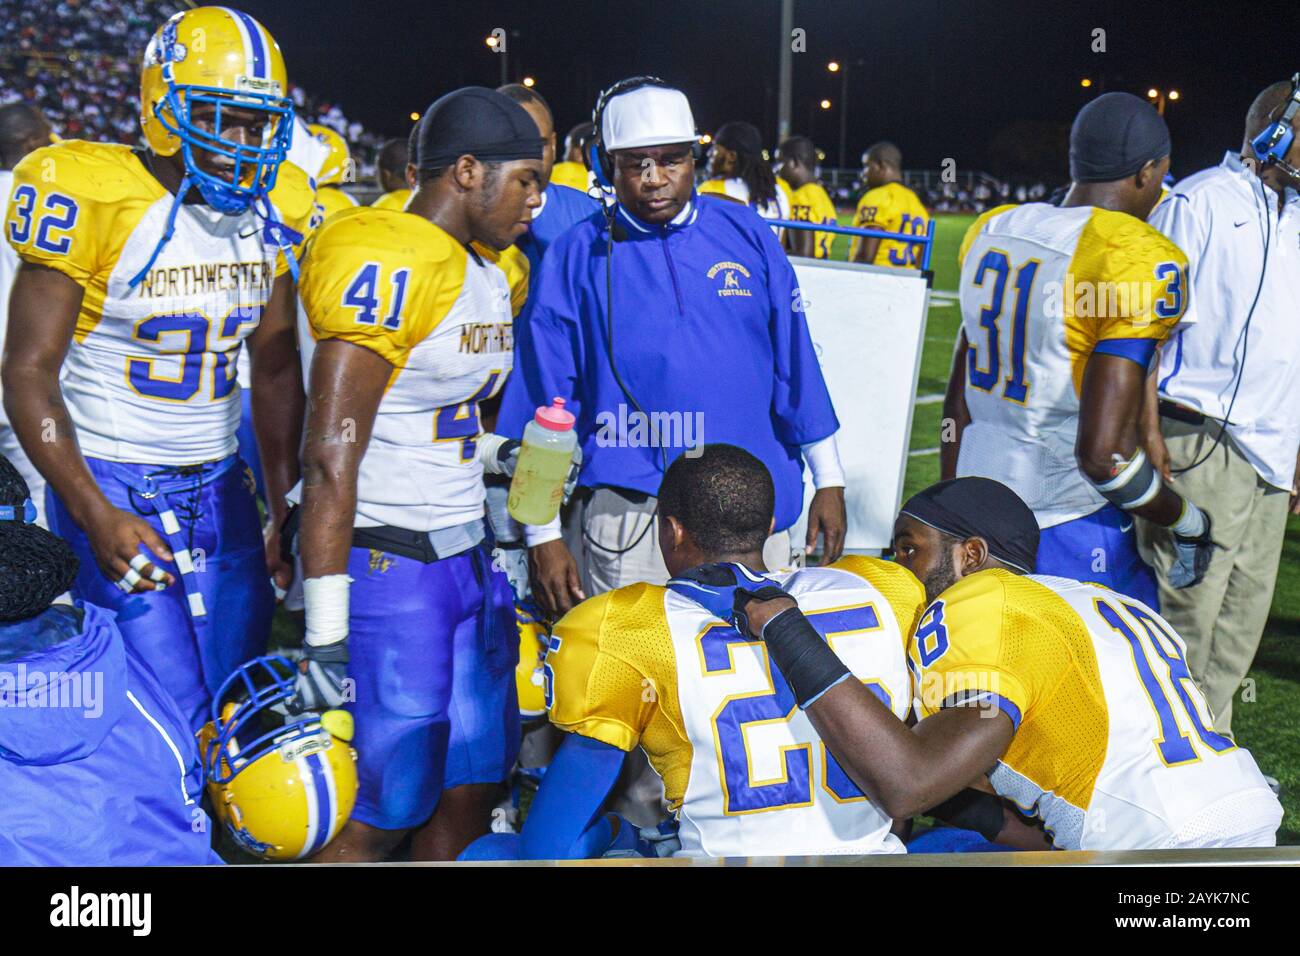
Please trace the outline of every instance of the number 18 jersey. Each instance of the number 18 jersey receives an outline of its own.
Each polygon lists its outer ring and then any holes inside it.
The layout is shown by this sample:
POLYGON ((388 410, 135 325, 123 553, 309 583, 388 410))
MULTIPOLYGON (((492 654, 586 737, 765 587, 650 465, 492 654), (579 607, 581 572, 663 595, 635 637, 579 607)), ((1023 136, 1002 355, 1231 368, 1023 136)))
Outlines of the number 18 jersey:
POLYGON ((968 345, 964 396, 972 420, 962 433, 957 474, 990 477, 1010 486, 1033 509, 1041 527, 1048 527, 1092 513, 1107 503, 1078 469, 1074 453, 1080 410, 1079 400, 1086 364, 1100 342, 1129 354, 1141 354, 1140 340, 1163 341, 1184 315, 1188 285, 1186 255, 1153 227, 1127 214, 1091 207, 1059 208, 1042 202, 994 208, 972 224, 959 251, 962 329, 968 345))
MULTIPOLYGON (((682 855, 743 856, 886 853, 903 852, 903 846, 890 831, 892 821, 867 800, 823 745, 780 672, 771 665, 762 642, 745 637, 697 603, 669 588, 641 583, 593 597, 563 617, 552 634, 545 669, 550 720, 560 728, 630 751, 639 744, 664 782, 666 796, 679 821, 682 855)), ((902 720, 911 704, 911 687, 904 645, 925 600, 922 586, 899 565, 872 558, 848 557, 831 566, 773 573, 850 670, 902 720)))
POLYGON ((1213 728, 1213 718, 1188 669, 1183 641, 1168 623, 1144 603, 1099 585, 1046 576, 1023 576, 993 568, 965 577, 949 588, 924 612, 909 650, 915 674, 919 714, 923 719, 966 698, 1000 708, 1017 728, 1010 745, 989 776, 995 791, 1041 819, 1058 849, 1138 849, 1271 844, 1283 812, 1249 753, 1213 728))

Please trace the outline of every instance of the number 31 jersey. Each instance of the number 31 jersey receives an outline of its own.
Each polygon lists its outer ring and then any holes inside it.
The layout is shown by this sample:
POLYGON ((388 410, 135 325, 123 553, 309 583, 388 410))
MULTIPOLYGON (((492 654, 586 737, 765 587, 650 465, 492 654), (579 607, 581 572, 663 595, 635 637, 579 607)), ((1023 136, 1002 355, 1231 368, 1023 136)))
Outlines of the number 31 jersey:
POLYGON ((1270 845, 1283 811, 1248 752, 1213 729, 1213 718, 1187 667, 1184 643, 1168 623, 1145 604, 1099 585, 1048 576, 1022 576, 993 568, 960 579, 925 611, 909 650, 921 719, 966 699, 1003 711, 1016 728, 1012 742, 989 776, 995 790, 1041 820, 1058 849, 1142 849, 1245 844, 1240 837, 1260 835, 1251 845, 1270 845))
MULTIPOLYGON (((639 583, 594 597, 572 610, 555 626, 545 666, 549 719, 560 728, 630 751, 640 744, 663 781, 669 804, 678 816, 683 856, 903 853, 903 846, 890 831, 892 821, 867 800, 823 745, 760 641, 745 638, 696 602, 669 588, 639 583)), ((831 566, 773 573, 850 670, 903 720, 912 700, 904 645, 925 600, 920 582, 898 565, 872 558, 847 557, 831 566)))
POLYGON ((305 255, 299 290, 313 340, 339 339, 375 352, 392 366, 358 476, 356 527, 386 525, 424 533, 469 522, 483 516, 482 468, 474 452, 481 430, 478 403, 498 393, 512 368, 513 334, 510 286, 501 267, 477 254, 424 217, 396 210, 362 207, 336 213, 314 234, 305 255))
MULTIPOLYGON (((25 262, 62 272, 84 289, 80 312, 63 369, 62 390, 85 454, 103 460, 181 466, 223 458, 235 452, 240 409, 237 367, 242 342, 257 326, 275 280, 289 265, 255 212, 226 216, 202 204, 185 204, 177 211, 174 232, 138 285, 128 285, 149 260, 165 230, 174 198, 126 146, 70 140, 31 152, 16 168, 5 223, 5 237, 25 262)), ((308 230, 314 197, 305 173, 287 163, 281 166, 271 198, 280 221, 300 237, 308 230)))
POLYGON ((962 328, 968 345, 964 396, 972 420, 962 433, 957 474, 995 478, 1012 488, 1033 510, 1042 528, 1088 515, 1107 503, 1078 469, 1075 454, 1084 366, 1102 341, 1104 351, 1141 355, 1144 340, 1163 341, 1183 317, 1187 298, 1187 259, 1179 249, 1151 226, 1127 214, 1091 207, 1059 208, 1043 203, 994 208, 972 224, 959 251, 962 328))

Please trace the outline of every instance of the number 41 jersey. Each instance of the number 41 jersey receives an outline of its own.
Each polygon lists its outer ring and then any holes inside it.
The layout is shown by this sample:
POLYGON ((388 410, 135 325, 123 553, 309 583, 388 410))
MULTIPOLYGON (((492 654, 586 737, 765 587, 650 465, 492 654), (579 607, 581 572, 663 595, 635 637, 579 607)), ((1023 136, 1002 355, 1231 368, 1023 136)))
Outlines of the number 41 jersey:
POLYGON ((386 525, 419 532, 436 531, 482 518, 485 494, 475 448, 481 429, 477 404, 500 391, 512 367, 513 343, 510 287, 501 268, 464 246, 426 218, 401 211, 363 207, 338 212, 315 232, 305 254, 300 291, 314 342, 337 338, 376 353, 392 366, 358 475, 356 527, 386 525))
MULTIPOLYGON (((631 752, 639 743, 664 782, 666 796, 679 821, 682 855, 736 856, 897 853, 904 847, 890 831, 892 821, 867 800, 822 744, 779 671, 770 665, 763 643, 746 638, 697 603, 669 588, 641 583, 593 597, 567 614, 554 629, 546 662, 549 719, 559 727, 631 752)), ((903 720, 912 701, 904 646, 924 602, 923 587, 905 568, 873 558, 847 557, 831 566, 773 573, 850 670, 903 720)))
POLYGON ((959 253, 962 327, 968 345, 964 395, 972 421, 962 433, 957 474, 995 478, 1012 488, 1034 512, 1042 528, 1091 514, 1107 503, 1079 471, 1074 454, 1085 365, 1096 350, 1139 356, 1151 348, 1141 340, 1163 341, 1184 315, 1188 285, 1186 255, 1151 226, 1127 214, 1091 207, 1060 208, 1044 203, 999 207, 981 216, 968 231, 959 253))

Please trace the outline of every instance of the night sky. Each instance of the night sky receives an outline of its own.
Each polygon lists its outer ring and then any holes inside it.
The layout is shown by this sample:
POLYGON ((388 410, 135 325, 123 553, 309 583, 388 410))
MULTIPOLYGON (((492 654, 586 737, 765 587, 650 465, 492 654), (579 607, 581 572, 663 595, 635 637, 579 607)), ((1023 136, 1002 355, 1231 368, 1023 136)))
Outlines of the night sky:
MULTIPOLYGON (((1179 3, 910 0, 903 1, 795 0, 794 25, 806 30, 807 52, 794 54, 793 132, 811 134, 833 166, 839 150, 840 77, 826 71, 827 60, 850 61, 848 147, 851 164, 864 147, 881 138, 898 142, 908 168, 935 168, 949 156, 962 168, 1064 179, 1064 135, 1077 108, 1101 91, 1176 88, 1183 96, 1166 110, 1174 141, 1173 170, 1180 177, 1218 161, 1224 150, 1240 147, 1245 110, 1259 89, 1300 69, 1300 8, 1293 4, 1179 3), (1093 29, 1105 29, 1106 53, 1092 53, 1093 29), (824 96, 834 103, 829 113, 815 107, 824 96)), ((656 74, 686 90, 702 133, 734 118, 755 122, 771 147, 776 137, 779 0, 646 0, 630 3, 579 0, 462 2, 377 0, 244 0, 242 7, 260 18, 282 44, 291 78, 381 133, 406 135, 410 111, 421 111, 437 96, 462 84, 498 85, 501 63, 483 42, 494 27, 508 29, 510 80, 531 74, 553 107, 560 134, 587 118, 600 87, 638 72, 656 74)))

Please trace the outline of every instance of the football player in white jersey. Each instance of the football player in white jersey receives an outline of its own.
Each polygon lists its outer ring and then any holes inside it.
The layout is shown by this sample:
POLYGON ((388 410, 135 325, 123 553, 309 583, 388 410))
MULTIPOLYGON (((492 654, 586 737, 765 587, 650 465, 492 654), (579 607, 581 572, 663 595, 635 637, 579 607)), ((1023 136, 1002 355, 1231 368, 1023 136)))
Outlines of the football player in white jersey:
POLYGON ((629 751, 641 746, 659 776, 677 821, 680 854, 697 856, 904 853, 892 820, 849 779, 795 703, 790 687, 769 664, 760 642, 740 635, 731 625, 731 589, 710 586, 717 570, 734 567, 747 584, 777 583, 795 597, 822 637, 901 730, 912 697, 904 646, 924 603, 923 588, 899 565, 873 558, 848 556, 827 567, 767 570, 761 555, 774 518, 774 490, 769 472, 755 456, 732 445, 710 444, 696 457, 680 456, 669 466, 659 493, 659 540, 672 577, 667 586, 635 584, 590 598, 566 614, 554 628, 546 661, 547 699, 551 721, 566 734, 517 837, 495 834, 477 842, 463 858, 573 858, 637 852, 663 856, 662 830, 640 830, 601 809, 629 751))
POLYGON ((1187 256, 1145 221, 1158 197, 1169 162, 1170 140, 1164 121, 1149 104, 1127 93, 1108 93, 1081 109, 1071 132, 1071 188, 1059 207, 1044 203, 997 207, 981 216, 969 230, 960 250, 962 329, 944 404, 945 430, 941 453, 941 476, 978 475, 1005 482, 1032 508, 1043 530, 1036 571, 1099 582, 1156 606, 1155 578, 1136 550, 1134 514, 1174 531, 1178 557, 1168 572, 1171 585, 1181 588, 1195 584, 1204 575, 1212 548, 1209 518, 1162 480, 1138 443, 1138 417, 1147 372, 1158 344, 1183 320, 1188 294, 1187 256))
MULTIPOLYGON (((0 106, 0 202, 7 204, 13 185, 13 168, 27 154, 51 143, 53 139, 50 126, 38 109, 22 101, 0 106)), ((0 405, 0 453, 14 465, 27 483, 34 506, 37 510, 37 522, 44 528, 45 482, 24 452, 0 405)), ((0 243, 0 352, 3 348, 8 318, 9 293, 20 261, 8 243, 0 243)), ((0 386, 0 399, 4 392, 0 386)))
POLYGON ((895 526, 895 555, 925 583, 928 606, 909 645, 909 663, 915 679, 919 723, 907 729, 833 657, 802 610, 802 598, 766 590, 733 598, 739 627, 763 641, 773 663, 786 677, 803 712, 854 781, 887 813, 904 818, 948 797, 984 773, 995 792, 1039 819, 1057 848, 1110 850, 1273 845, 1283 811, 1248 751, 1215 730, 1203 696, 1188 673, 1183 642, 1168 623, 1146 604, 1100 585, 1032 574, 1039 532, 1033 513, 1009 488, 987 478, 958 478, 925 489, 906 503, 895 526))
POLYGON ((355 717, 360 790, 351 821, 316 861, 382 860, 409 831, 413 859, 454 858, 471 840, 487 831, 500 783, 509 776, 520 741, 514 674, 519 647, 511 590, 505 574, 493 568, 485 536, 483 470, 475 450, 481 430, 479 403, 500 391, 513 365, 511 286, 492 256, 522 236, 541 197, 542 138, 526 110, 496 91, 470 86, 438 99, 420 120, 419 185, 405 211, 367 206, 337 213, 316 232, 306 254, 301 292, 313 340, 304 460, 298 552, 303 566, 307 632, 299 695, 308 708, 345 704, 355 717), (450 820, 438 803, 453 783, 459 792, 450 820))
POLYGON ((248 15, 225 7, 200 7, 175 15, 156 31, 143 55, 142 120, 147 149, 71 140, 38 150, 19 163, 5 221, 6 238, 23 260, 11 297, 9 343, 3 367, 6 409, 23 446, 49 483, 48 513, 51 529, 70 541, 82 562, 73 595, 116 611, 125 639, 145 657, 197 730, 208 718, 209 697, 237 665, 265 650, 273 604, 268 568, 286 585, 289 573, 276 546, 266 547, 249 477, 235 450, 241 400, 234 370, 243 344, 251 351, 256 423, 269 493, 269 527, 276 527, 287 509, 283 497, 296 480, 303 397, 293 326, 295 250, 312 213, 312 192, 305 175, 283 161, 293 117, 283 59, 271 35, 248 15))

